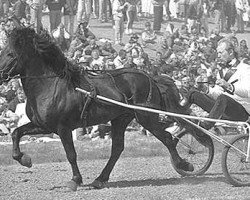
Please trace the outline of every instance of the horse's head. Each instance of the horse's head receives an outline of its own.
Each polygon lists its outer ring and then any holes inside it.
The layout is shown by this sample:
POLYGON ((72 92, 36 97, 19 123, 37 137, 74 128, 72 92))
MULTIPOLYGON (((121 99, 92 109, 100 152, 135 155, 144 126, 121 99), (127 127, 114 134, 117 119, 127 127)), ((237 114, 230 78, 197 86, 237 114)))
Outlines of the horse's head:
POLYGON ((9 45, 7 45, 2 51, 0 55, 0 82, 7 81, 9 81, 11 78, 12 77, 18 74, 19 74, 19 72, 17 58, 14 51, 11 49, 9 45))
POLYGON ((22 69, 22 64, 24 63, 33 56, 35 50, 31 44, 33 42, 33 38, 32 38, 35 34, 35 32, 30 29, 25 28, 21 27, 23 28, 16 28, 8 35, 8 39, 6 47, 3 49, 0 55, 0 81, 7 81, 12 77, 21 73, 22 69))

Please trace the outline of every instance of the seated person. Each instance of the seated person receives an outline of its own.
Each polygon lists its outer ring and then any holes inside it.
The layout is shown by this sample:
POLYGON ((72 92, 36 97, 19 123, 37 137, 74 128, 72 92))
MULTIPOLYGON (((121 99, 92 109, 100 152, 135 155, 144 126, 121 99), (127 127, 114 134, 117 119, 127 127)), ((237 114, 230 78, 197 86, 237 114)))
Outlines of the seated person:
POLYGON ((12 111, 13 112, 15 112, 17 104, 20 103, 24 103, 25 99, 25 95, 24 92, 22 88, 19 88, 16 92, 16 97, 11 101, 10 102, 8 105, 8 109, 12 111))
MULTIPOLYGON (((250 65, 244 60, 237 65, 235 73, 230 77, 228 81, 222 79, 218 79, 215 83, 223 89, 216 100, 203 93, 195 91, 190 92, 188 99, 189 103, 194 103, 209 113, 209 118, 217 119, 221 118, 233 121, 244 121, 248 120, 250 112, 250 89, 249 85, 250 75, 250 65)), ((218 55, 218 59, 223 63, 228 63, 235 59, 237 59, 237 55, 233 46, 232 41, 226 40, 228 39, 224 39, 219 42, 217 49, 218 55)), ((201 126, 207 129, 212 128, 215 123, 204 121, 206 122, 201 122, 201 126)))
MULTIPOLYGON (((17 127, 19 127, 30 122, 30 121, 26 113, 26 107, 27 99, 24 93, 22 93, 23 100, 16 105, 15 113, 18 119, 17 122, 17 127)), ((19 91, 22 92, 22 91, 23 90, 19 91)))
POLYGON ((67 51, 69 46, 70 40, 71 39, 70 35, 66 30, 63 23, 61 23, 56 29, 52 31, 52 36, 56 43, 58 44, 62 51, 67 51))
POLYGON ((246 39, 245 41, 244 39, 240 41, 239 50, 238 54, 240 55, 238 55, 240 60, 244 59, 245 58, 250 58, 250 56, 246 41, 246 39))
POLYGON ((148 44, 154 44, 157 42, 155 41, 157 37, 154 31, 153 30, 152 28, 151 30, 151 26, 150 22, 146 22, 145 25, 145 29, 142 33, 141 37, 142 41, 142 45, 145 47, 148 44))
POLYGON ((84 45, 85 48, 89 43, 88 41, 89 39, 89 37, 94 38, 96 38, 94 34, 89 30, 88 26, 88 22, 86 21, 82 22, 78 25, 75 35, 75 36, 79 38, 80 40, 84 45))
POLYGON ((102 54, 106 59, 112 59, 112 60, 117 56, 117 52, 112 46, 111 42, 107 41, 106 41, 102 47, 101 46, 102 54))
POLYGON ((184 24, 180 27, 182 28, 179 30, 179 39, 183 42, 188 43, 188 42, 190 39, 190 35, 188 31, 188 27, 184 24))
POLYGON ((163 69, 167 67, 166 63, 162 57, 162 53, 161 52, 157 52, 156 54, 156 58, 155 59, 152 63, 152 71, 153 75, 160 75, 162 74, 164 70, 163 69))
POLYGON ((137 65, 133 62, 133 57, 130 55, 127 56, 127 61, 124 65, 124 67, 137 69, 137 65))
POLYGON ((100 56, 98 49, 94 49, 96 50, 93 50, 91 54, 92 60, 90 63, 90 68, 94 70, 105 70, 105 60, 103 56, 100 56))
POLYGON ((118 56, 114 59, 114 63, 115 69, 124 68, 124 66, 127 61, 127 52, 123 49, 121 49, 118 54, 118 56))
POLYGON ((132 54, 132 51, 135 50, 136 50, 140 53, 144 52, 143 51, 143 48, 141 46, 138 41, 139 38, 137 34, 133 34, 130 39, 129 41, 130 42, 126 44, 124 48, 124 49, 127 53, 132 54))
POLYGON ((77 37, 76 37, 71 41, 68 52, 67 53, 67 57, 71 60, 75 60, 81 55, 82 55, 83 48, 85 47, 84 43, 82 43, 80 39, 77 37))
POLYGON ((2 97, 0 97, 0 114, 1 112, 0 119, 0 136, 8 135, 11 131, 10 131, 11 129, 16 127, 16 123, 18 119, 18 118, 15 114, 15 113, 8 109, 8 107, 6 99, 2 97))
POLYGON ((101 56, 102 54, 102 52, 100 46, 96 44, 96 39, 92 37, 90 37, 89 43, 88 47, 87 45, 83 51, 84 55, 91 55, 92 51, 94 50, 98 50, 101 56))

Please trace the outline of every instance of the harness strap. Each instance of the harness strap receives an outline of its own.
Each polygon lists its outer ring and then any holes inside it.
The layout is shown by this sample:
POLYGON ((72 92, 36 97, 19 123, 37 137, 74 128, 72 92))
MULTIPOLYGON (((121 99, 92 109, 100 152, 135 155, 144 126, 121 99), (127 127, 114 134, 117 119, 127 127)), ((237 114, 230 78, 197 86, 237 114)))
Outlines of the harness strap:
POLYGON ((90 95, 86 95, 86 100, 83 107, 81 114, 81 116, 80 116, 83 123, 83 127, 85 128, 87 124, 87 118, 88 110, 89 106, 94 98, 96 98, 97 94, 96 88, 95 87, 93 83, 91 83, 92 81, 88 78, 87 74, 86 76, 84 76, 89 84, 90 90, 90 95))

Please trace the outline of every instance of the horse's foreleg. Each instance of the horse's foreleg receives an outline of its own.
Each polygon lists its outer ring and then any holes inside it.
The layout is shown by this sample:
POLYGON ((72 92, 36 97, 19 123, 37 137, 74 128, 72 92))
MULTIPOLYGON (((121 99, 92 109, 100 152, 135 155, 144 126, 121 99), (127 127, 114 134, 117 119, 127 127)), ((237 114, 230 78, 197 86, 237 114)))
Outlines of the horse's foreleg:
POLYGON ((31 167, 32 165, 31 158, 27 155, 21 152, 20 150, 19 143, 21 138, 25 135, 29 135, 44 134, 50 134, 45 130, 43 129, 38 127, 32 123, 31 122, 29 123, 24 125, 20 127, 16 128, 12 134, 13 148, 12 155, 13 159, 17 160, 20 164, 27 167, 31 167))
POLYGON ((77 156, 74 145, 72 135, 72 133, 70 129, 64 127, 60 127, 58 130, 58 135, 59 133, 60 138, 65 150, 67 158, 71 166, 73 174, 72 180, 69 182, 68 182, 67 186, 74 191, 76 191, 78 184, 79 186, 82 182, 82 177, 79 170, 77 163, 77 156))
POLYGON ((111 155, 105 167, 99 176, 91 185, 93 187, 97 189, 104 188, 105 184, 109 179, 110 174, 121 154, 124 149, 124 135, 126 128, 130 122, 131 122, 134 117, 130 115, 123 115, 118 118, 111 121, 111 132, 112 142, 111 155))

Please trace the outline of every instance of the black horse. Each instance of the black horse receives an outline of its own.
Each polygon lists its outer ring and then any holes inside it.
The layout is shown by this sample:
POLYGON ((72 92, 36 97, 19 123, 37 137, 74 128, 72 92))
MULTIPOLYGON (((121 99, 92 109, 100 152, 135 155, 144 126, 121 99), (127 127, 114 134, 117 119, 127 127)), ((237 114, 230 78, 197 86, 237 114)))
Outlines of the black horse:
POLYGON ((174 162, 175 167, 187 171, 193 171, 193 166, 180 157, 175 147, 171 134, 163 130, 172 123, 176 119, 171 119, 165 123, 159 122, 158 115, 141 111, 132 110, 95 99, 92 99, 85 110, 86 114, 85 118, 82 117, 83 110, 87 97, 83 94, 75 90, 76 87, 82 88, 89 91, 93 90, 98 94, 121 102, 179 113, 186 113, 186 110, 179 106, 179 97, 178 90, 172 81, 173 80, 160 78, 156 81, 143 72, 127 69, 117 70, 97 76, 93 76, 85 72, 81 73, 74 65, 67 61, 64 55, 47 33, 43 33, 37 34, 33 29, 27 28, 16 28, 10 34, 8 38, 8 44, 1 54, 0 59, 0 66, 1 80, 7 80, 18 75, 21 79, 24 91, 27 97, 27 102, 26 111, 31 122, 14 130, 12 135, 13 145, 13 158, 26 167, 31 167, 32 165, 30 157, 20 151, 19 143, 21 137, 25 135, 46 134, 53 132, 58 134, 64 147, 69 162, 72 168, 73 174, 72 180, 68 182, 68 186, 74 190, 82 183, 82 178, 77 165, 77 157, 72 138, 72 130, 85 125, 90 126, 111 121, 112 150, 110 158, 107 164, 99 176, 93 181, 92 186, 95 188, 102 188, 109 179, 110 174, 113 168, 124 148, 124 134, 127 126, 134 118, 164 144, 168 149, 174 162))

